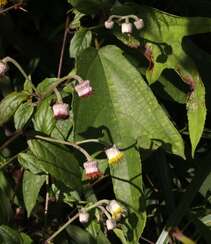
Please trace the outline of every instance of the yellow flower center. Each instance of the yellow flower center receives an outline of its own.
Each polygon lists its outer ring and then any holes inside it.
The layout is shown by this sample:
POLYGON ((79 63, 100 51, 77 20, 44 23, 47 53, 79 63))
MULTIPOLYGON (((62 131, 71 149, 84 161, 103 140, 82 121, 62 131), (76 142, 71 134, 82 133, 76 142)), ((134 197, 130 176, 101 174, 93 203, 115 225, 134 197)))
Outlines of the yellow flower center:
POLYGON ((116 164, 117 163, 123 158, 124 154, 121 152, 118 153, 114 156, 109 159, 108 162, 108 163, 112 165, 112 164, 116 164))

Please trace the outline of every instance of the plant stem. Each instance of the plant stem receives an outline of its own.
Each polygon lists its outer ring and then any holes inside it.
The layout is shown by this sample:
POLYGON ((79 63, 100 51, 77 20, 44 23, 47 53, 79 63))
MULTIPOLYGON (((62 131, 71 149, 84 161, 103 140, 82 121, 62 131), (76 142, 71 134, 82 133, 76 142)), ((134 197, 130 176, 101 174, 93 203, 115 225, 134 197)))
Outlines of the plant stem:
POLYGON ((85 140, 76 142, 77 145, 88 143, 90 142, 101 143, 98 139, 89 139, 85 140))
POLYGON ((18 3, 16 4, 15 4, 9 7, 2 10, 0 10, 0 14, 7 12, 12 9, 14 9, 22 5, 22 3, 18 3))
POLYGON ((35 138, 36 138, 47 141, 52 142, 58 143, 61 144, 68 145, 78 150, 79 151, 86 157, 87 161, 91 161, 92 159, 91 155, 89 155, 89 153, 84 149, 78 145, 77 144, 65 141, 59 140, 52 138, 42 136, 36 135, 35 138))
POLYGON ((4 142, 2 146, 0 146, 0 152, 11 143, 17 138, 24 133, 23 132, 22 130, 17 130, 8 140, 4 142))
POLYGON ((23 69, 18 63, 19 62, 16 62, 13 58, 9 57, 6 57, 1 60, 5 63, 9 63, 9 62, 13 64, 18 69, 25 79, 26 80, 30 80, 30 79, 27 75, 23 69))
POLYGON ((0 170, 1 170, 6 166, 9 164, 18 157, 19 153, 13 156, 2 165, 0 165, 0 170))
POLYGON ((58 80, 54 82, 55 83, 51 85, 46 92, 46 93, 43 94, 43 97, 45 97, 49 95, 50 93, 51 95, 52 90, 53 92, 55 88, 63 82, 69 80, 76 80, 80 83, 82 80, 82 78, 80 76, 76 75, 72 75, 68 74, 70 75, 65 76, 62 78, 58 78, 58 80))
POLYGON ((111 219, 111 216, 106 209, 102 206, 98 206, 99 209, 101 209, 101 211, 105 214, 108 219, 111 219))

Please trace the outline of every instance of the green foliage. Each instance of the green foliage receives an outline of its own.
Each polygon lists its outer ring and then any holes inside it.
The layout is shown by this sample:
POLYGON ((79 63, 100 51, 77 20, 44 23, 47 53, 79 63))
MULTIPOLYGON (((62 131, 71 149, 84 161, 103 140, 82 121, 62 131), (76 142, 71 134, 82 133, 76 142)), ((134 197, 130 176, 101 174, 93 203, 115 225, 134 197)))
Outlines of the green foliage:
POLYGON ((211 16, 206 8, 211 10, 210 4, 197 1, 172 1, 167 4, 162 1, 153 1, 75 0, 69 0, 65 3, 61 1, 29 1, 24 7, 30 14, 15 14, 2 5, 0 12, 5 11, 4 15, 0 15, 0 55, 9 53, 19 61, 21 65, 11 58, 1 59, 8 65, 7 76, 1 72, 0 61, 0 83, 2 100, 0 102, 0 225, 0 243, 6 244, 51 243, 101 244, 120 243, 138 244, 143 242, 164 243, 177 243, 178 233, 185 238, 189 237, 198 243, 210 243, 210 146, 211 130, 209 126, 210 118, 210 64, 209 43, 211 28, 211 16), (122 33, 121 25, 126 21, 132 24, 131 33, 122 33), (137 18, 143 19, 144 28, 137 28, 137 18), (107 221, 110 217, 115 223, 111 231, 107 221), (63 37, 64 18, 67 14, 67 18, 63 37), (111 19, 115 26, 106 26, 111 19), (81 221, 81 214, 85 214, 86 220, 81 221), (56 112, 54 104, 61 105, 56 112), (112 204, 117 205, 113 211, 112 204), (18 70, 23 77, 18 75, 18 70))

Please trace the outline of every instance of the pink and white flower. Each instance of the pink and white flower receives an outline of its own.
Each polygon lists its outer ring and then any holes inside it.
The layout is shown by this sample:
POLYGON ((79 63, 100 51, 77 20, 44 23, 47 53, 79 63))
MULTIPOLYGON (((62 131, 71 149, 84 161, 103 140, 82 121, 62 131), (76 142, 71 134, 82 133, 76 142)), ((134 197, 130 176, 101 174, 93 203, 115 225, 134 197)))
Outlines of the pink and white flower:
POLYGON ((75 89, 79 97, 83 97, 90 96, 92 94, 92 90, 93 90, 89 80, 84 80, 82 81, 78 84, 75 86, 75 89))
POLYGON ((55 118, 58 119, 67 119, 65 118, 69 117, 69 105, 65 103, 57 103, 53 105, 53 113, 55 118))
POLYGON ((94 160, 92 161, 88 161, 83 164, 85 171, 85 175, 86 179, 93 179, 101 176, 102 174, 99 169, 98 166, 98 162, 94 160))

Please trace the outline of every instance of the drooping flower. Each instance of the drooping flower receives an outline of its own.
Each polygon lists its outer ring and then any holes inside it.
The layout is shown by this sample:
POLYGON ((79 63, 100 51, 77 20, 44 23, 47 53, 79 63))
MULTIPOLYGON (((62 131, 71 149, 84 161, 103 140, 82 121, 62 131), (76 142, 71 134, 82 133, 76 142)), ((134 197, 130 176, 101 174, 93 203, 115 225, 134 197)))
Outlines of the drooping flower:
POLYGON ((114 164, 118 163, 123 157, 125 155, 121 152, 120 151, 117 147, 118 146, 114 145, 112 147, 105 150, 106 155, 108 159, 108 163, 110 164, 114 164))
POLYGON ((114 22, 110 20, 108 20, 104 22, 104 25, 106 29, 112 29, 114 25, 114 22))
POLYGON ((85 209, 81 209, 79 212, 79 221, 82 223, 87 223, 89 220, 89 214, 85 209))
POLYGON ((53 105, 53 113, 55 118, 58 119, 65 119, 69 117, 69 105, 65 103, 57 103, 53 105))
POLYGON ((124 22, 126 23, 122 23, 121 26, 121 32, 124 33, 128 33, 128 34, 132 33, 132 29, 133 29, 132 25, 129 21, 129 23, 124 22))
POLYGON ((0 77, 3 77, 7 71, 8 69, 8 68, 7 64, 1 61, 0 62, 0 77))
POLYGON ((113 219, 107 219, 106 222, 106 226, 108 230, 114 230, 112 229, 116 228, 116 221, 113 219))
POLYGON ((141 19, 137 18, 137 19, 134 23, 135 26, 137 30, 139 30, 143 28, 144 27, 144 23, 143 19, 141 19))
POLYGON ((79 97, 83 97, 90 96, 92 94, 92 90, 93 90, 89 80, 84 80, 82 81, 78 84, 75 86, 75 89, 79 97))
POLYGON ((98 166, 98 162, 94 160, 92 161, 88 161, 83 164, 85 171, 85 178, 88 179, 93 179, 101 176, 102 174, 99 169, 98 166))
POLYGON ((107 210, 111 213, 112 217, 112 219, 116 220, 117 222, 123 215, 124 217, 124 213, 127 211, 115 200, 111 200, 109 204, 107 206, 107 210))

